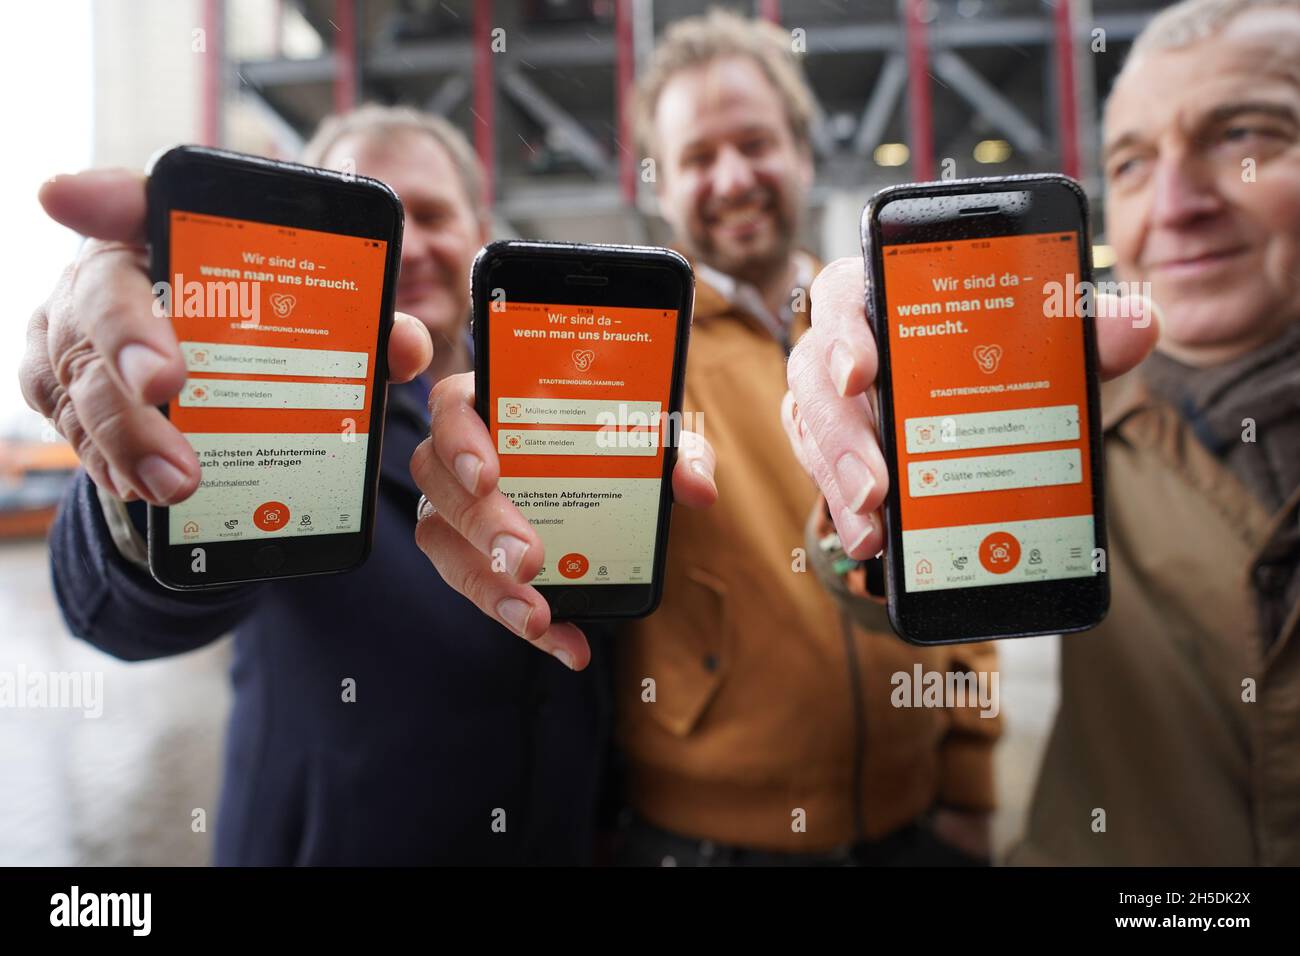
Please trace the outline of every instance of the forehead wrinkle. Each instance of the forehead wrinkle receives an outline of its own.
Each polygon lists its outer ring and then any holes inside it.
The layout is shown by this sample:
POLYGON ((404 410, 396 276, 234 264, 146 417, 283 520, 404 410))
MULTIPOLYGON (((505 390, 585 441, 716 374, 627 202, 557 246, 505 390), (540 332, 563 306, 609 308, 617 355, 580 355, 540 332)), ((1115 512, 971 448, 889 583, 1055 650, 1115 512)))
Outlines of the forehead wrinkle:
MULTIPOLYGON (((1185 132, 1193 130, 1200 121, 1216 108, 1230 105, 1234 102, 1265 101, 1272 98, 1259 88, 1260 82, 1279 83, 1300 94, 1300 32, 1293 49, 1279 50, 1277 43, 1232 44, 1228 68, 1232 72, 1224 74, 1222 65, 1202 88, 1208 88, 1208 93, 1178 107, 1174 120, 1176 127, 1185 132)), ((1205 46, 1215 38, 1183 48, 1153 51, 1123 70, 1106 104, 1103 127, 1111 127, 1116 106, 1128 93, 1128 87, 1141 78, 1139 72, 1150 69, 1154 58, 1165 56, 1182 56, 1205 46)), ((1152 126, 1149 122, 1137 128, 1128 128, 1114 136, 1103 135, 1103 151, 1114 150, 1120 140, 1130 138, 1143 139, 1152 126)), ((1145 103, 1154 94, 1147 84, 1140 88, 1145 103)))

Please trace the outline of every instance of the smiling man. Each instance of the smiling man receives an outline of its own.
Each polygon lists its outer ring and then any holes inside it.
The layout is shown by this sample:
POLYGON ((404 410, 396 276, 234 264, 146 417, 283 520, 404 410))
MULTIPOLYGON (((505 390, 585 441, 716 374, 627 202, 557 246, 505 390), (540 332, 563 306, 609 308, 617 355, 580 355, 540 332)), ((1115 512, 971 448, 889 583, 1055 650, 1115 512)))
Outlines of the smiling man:
MULTIPOLYGON (((708 509, 675 512, 668 545, 663 602, 657 612, 616 636, 618 735, 626 765, 629 810, 618 857, 623 863, 657 865, 781 864, 800 865, 967 863, 988 858, 988 812, 993 805, 992 750, 1000 720, 973 701, 911 709, 891 702, 897 674, 989 671, 992 647, 910 648, 889 632, 858 628, 838 613, 804 556, 804 520, 817 493, 786 444, 779 416, 789 348, 807 329, 808 291, 817 263, 796 244, 814 173, 809 133, 814 106, 786 33, 771 25, 716 11, 676 23, 667 31, 638 84, 638 137, 656 164, 659 207, 697 271, 696 296, 683 409, 699 419, 721 465, 718 502, 708 509)), ((414 469, 435 513, 422 520, 417 537, 445 577, 490 612, 499 592, 472 569, 477 556, 448 537, 459 505, 435 476, 470 449, 487 456, 484 473, 496 471, 495 455, 481 421, 464 405, 469 384, 446 380, 435 389, 432 453, 442 464, 414 469)), ((580 632, 538 608, 521 635, 582 664, 590 653, 580 632)), ((518 514, 503 497, 488 527, 470 529, 487 541, 518 514)), ((486 480, 474 491, 488 507, 495 490, 486 480)), ((845 459, 845 469, 863 476, 864 462, 845 459)))
MULTIPOLYGON (((1300 864, 1300 327, 1300 0, 1188 0, 1156 16, 1139 38, 1113 90, 1105 115, 1107 224, 1121 280, 1149 284, 1155 310, 1127 305, 1099 296, 1099 349, 1103 378, 1103 409, 1109 541, 1110 615, 1095 631, 1062 640, 1060 706, 1040 776, 1026 836, 1013 862, 1122 865, 1300 864), (1158 329, 1140 318, 1150 310, 1160 318, 1156 350, 1134 370, 1158 329)), ((828 268, 816 282, 813 333, 792 355, 787 427, 794 448, 830 456, 841 446, 874 447, 874 435, 848 401, 871 387, 877 357, 863 317, 862 262, 845 260, 828 268), (825 356, 838 349, 849 355, 843 376, 825 356)), ((838 513, 834 519, 854 558, 880 550, 879 520, 870 515, 838 513)), ((887 490, 823 474, 822 488, 833 501, 863 494, 875 504, 887 490)), ((874 604, 859 588, 844 605, 862 618, 874 604)))
POLYGON ((27 399, 75 445, 82 463, 49 538, 54 588, 70 631, 109 654, 132 661, 183 654, 234 632, 233 696, 214 856, 218 865, 569 864, 589 862, 608 704, 598 667, 581 676, 535 654, 433 576, 412 538, 418 500, 408 461, 427 433, 430 386, 468 369, 469 265, 488 232, 489 212, 481 201, 481 173, 468 142, 449 123, 405 108, 368 106, 325 122, 303 152, 306 162, 379 178, 401 195, 405 216, 396 317, 388 352, 389 396, 375 513, 374 550, 366 564, 347 574, 271 581, 200 592, 169 591, 151 578, 143 560, 144 505, 183 501, 199 481, 199 464, 184 437, 159 416, 140 442, 123 425, 138 408, 167 402, 184 380, 185 365, 170 324, 155 317, 144 250, 145 182, 140 173, 103 169, 54 179, 39 194, 50 216, 90 237, 52 296, 31 319, 21 382, 27 399))
POLYGON ((1204 865, 1300 863, 1300 522, 1300 17, 1298 0, 1190 0, 1157 16, 1138 39, 1107 103, 1105 121, 1106 223, 1122 280, 1148 282, 1162 323, 1158 349, 1136 372, 1111 384, 1105 399, 1107 482, 1111 515, 1113 604, 1110 618, 1096 633, 1063 642, 1061 708, 1042 771, 1026 842, 1015 859, 1087 863, 1204 865))

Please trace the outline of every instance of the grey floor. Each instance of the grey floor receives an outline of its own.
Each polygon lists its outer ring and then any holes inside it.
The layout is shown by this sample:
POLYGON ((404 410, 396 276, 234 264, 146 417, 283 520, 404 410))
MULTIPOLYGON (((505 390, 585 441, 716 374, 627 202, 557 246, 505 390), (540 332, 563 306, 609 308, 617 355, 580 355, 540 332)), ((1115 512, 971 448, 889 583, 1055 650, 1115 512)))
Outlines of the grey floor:
POLYGON ((77 709, 0 708, 0 865, 198 865, 208 863, 228 691, 226 677, 228 651, 225 642, 170 660, 126 664, 68 636, 53 600, 44 544, 0 543, 0 671, 102 673, 102 716, 93 719, 77 709), (205 810, 205 830, 197 833, 195 809, 205 810))
MULTIPOLYGON (((0 543, 0 673, 26 671, 102 673, 103 713, 97 720, 72 709, 0 708, 0 865, 201 865, 209 862, 225 715, 230 702, 227 686, 228 648, 224 640, 194 653, 167 660, 130 664, 117 661, 68 636, 53 600, 43 542, 0 543), (196 809, 205 811, 206 832, 195 832, 196 809)), ((1019 833, 1056 703, 1057 638, 1007 642, 1001 645, 1001 704, 1007 731, 998 751, 998 782, 1001 807, 994 821, 995 845, 1001 853, 1019 833)))

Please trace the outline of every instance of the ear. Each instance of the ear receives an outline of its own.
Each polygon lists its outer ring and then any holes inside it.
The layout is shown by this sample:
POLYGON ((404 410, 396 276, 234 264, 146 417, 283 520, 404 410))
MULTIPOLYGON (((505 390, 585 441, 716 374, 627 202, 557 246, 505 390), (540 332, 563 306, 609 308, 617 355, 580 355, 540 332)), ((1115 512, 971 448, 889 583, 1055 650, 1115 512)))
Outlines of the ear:
POLYGON ((811 142, 805 141, 799 148, 799 173, 802 184, 806 191, 811 189, 815 180, 815 162, 811 142))
POLYGON ((644 158, 650 159, 652 163, 653 175, 652 183, 654 192, 656 199, 661 201, 664 195, 666 178, 665 170, 659 157, 652 154, 644 158))

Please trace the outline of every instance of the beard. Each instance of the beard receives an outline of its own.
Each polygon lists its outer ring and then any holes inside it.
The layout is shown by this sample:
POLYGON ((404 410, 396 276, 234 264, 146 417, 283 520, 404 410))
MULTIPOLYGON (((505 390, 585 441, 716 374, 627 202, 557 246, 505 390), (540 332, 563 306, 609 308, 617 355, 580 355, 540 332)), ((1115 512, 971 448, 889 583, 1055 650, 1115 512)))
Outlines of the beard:
POLYGON ((776 191, 769 188, 762 188, 749 194, 739 202, 727 205, 743 205, 758 200, 765 215, 770 216, 770 230, 763 242, 749 243, 727 239, 716 241, 702 215, 695 219, 687 239, 688 250, 701 262, 731 277, 758 286, 784 269, 795 246, 798 225, 796 216, 776 191))

